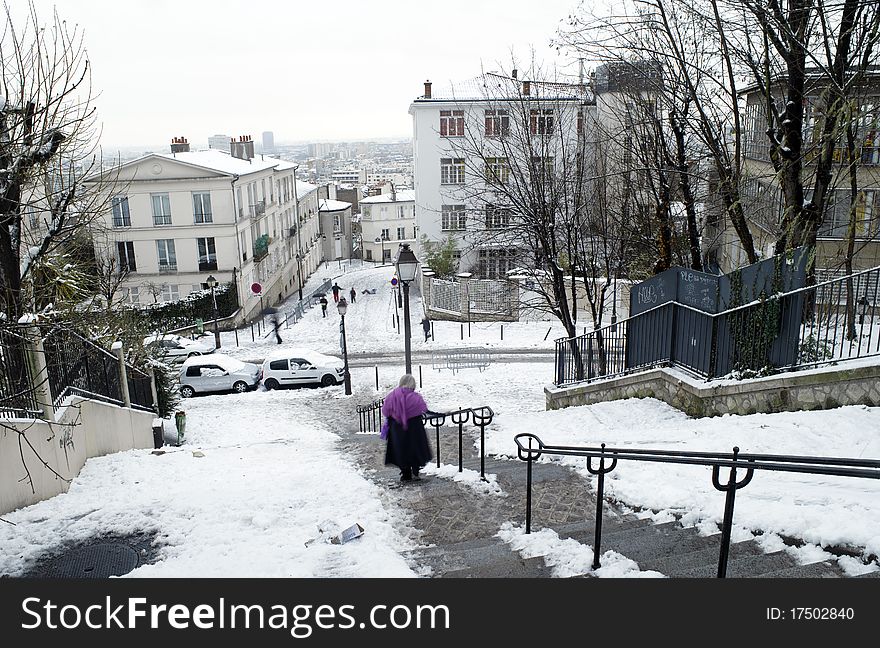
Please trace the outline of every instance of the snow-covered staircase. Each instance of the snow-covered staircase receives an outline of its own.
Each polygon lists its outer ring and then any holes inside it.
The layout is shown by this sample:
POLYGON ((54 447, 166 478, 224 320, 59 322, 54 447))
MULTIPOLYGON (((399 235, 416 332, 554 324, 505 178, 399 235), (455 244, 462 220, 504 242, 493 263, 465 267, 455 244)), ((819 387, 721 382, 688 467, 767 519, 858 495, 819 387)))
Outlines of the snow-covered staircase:
MULTIPOLYGON (((399 484, 396 469, 381 465, 384 445, 375 435, 347 435, 346 442, 355 457, 375 471, 374 480, 386 484, 401 505, 411 513, 421 547, 405 552, 405 557, 417 573, 444 578, 554 578, 554 568, 541 556, 526 558, 496 535, 504 523, 523 525, 525 512, 526 464, 516 459, 486 457, 485 473, 494 477, 504 496, 483 492, 471 485, 429 473, 421 482, 399 484)), ((650 519, 619 511, 607 501, 604 506, 601 553, 611 550, 637 563, 640 571, 653 571, 671 578, 713 578, 717 575, 721 533, 703 536, 693 527, 683 527, 678 521, 656 524, 650 519)), ((571 539, 591 548, 594 542, 595 494, 587 481, 573 470, 555 463, 538 463, 533 466, 532 532, 545 528, 554 530, 560 539, 571 539)), ((751 540, 731 543, 726 577, 815 578, 847 578, 835 559, 803 564, 794 556, 810 556, 787 550, 766 552, 758 542, 751 540)), ((443 465, 458 464, 457 430, 441 430, 441 457, 443 465)), ((466 433, 463 451, 465 470, 480 472, 480 462, 466 433)), ((586 567, 579 576, 591 577, 596 574, 586 567)), ((858 577, 880 577, 879 570, 858 577)), ((433 448, 436 439, 428 434, 433 448)))

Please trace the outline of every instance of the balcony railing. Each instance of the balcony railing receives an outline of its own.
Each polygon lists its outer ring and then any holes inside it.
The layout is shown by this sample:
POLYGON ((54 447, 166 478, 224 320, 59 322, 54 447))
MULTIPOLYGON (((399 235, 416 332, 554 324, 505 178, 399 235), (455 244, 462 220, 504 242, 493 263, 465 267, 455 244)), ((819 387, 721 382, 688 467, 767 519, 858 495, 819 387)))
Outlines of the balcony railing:
POLYGON ((212 271, 216 271, 218 267, 216 260, 212 261, 199 261, 199 272, 212 271))
POLYGON ((176 261, 172 263, 159 263, 159 273, 163 274, 170 273, 177 273, 177 266, 176 261))
POLYGON ((249 210, 252 217, 257 217, 262 216, 265 212, 265 201, 258 201, 257 203, 249 205, 249 210))

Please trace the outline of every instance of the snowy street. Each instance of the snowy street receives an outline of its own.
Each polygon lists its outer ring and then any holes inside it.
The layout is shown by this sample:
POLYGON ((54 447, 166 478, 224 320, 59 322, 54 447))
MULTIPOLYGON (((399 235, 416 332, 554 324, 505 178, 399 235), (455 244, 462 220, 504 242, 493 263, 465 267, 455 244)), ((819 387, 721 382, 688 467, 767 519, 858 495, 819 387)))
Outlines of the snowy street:
MULTIPOLYGON (((369 403, 396 385, 403 368, 403 339, 392 327, 391 267, 354 269, 340 277, 332 266, 312 277, 319 285, 326 275, 360 292, 346 319, 349 350, 383 354, 378 392, 372 362, 352 368, 353 396, 345 397, 342 386, 201 396, 181 401, 188 423, 183 446, 166 445, 160 454, 141 449, 90 459, 67 493, 3 516, 0 526, 0 575, 22 576, 46 557, 78 541, 109 534, 155 533, 154 558, 128 574, 132 577, 414 577, 427 575, 403 556, 421 543, 407 505, 420 496, 418 483, 403 490, 382 464, 382 443, 364 446, 376 461, 358 461, 346 451, 359 426, 355 406, 369 403), (357 522, 366 530, 360 538, 341 545, 330 539, 357 522), (376 295, 360 295, 366 288, 376 288, 376 295)), ((497 416, 486 432, 487 450, 492 457, 515 456, 513 435, 531 431, 547 443, 729 451, 736 444, 745 452, 880 458, 880 408, 848 407, 825 411, 691 419, 664 403, 650 399, 619 401, 545 412, 543 388, 552 375, 552 355, 534 355, 509 364, 496 359, 487 369, 435 370, 425 363, 422 392, 431 409, 441 411, 489 405, 497 416)), ((734 539, 755 538, 767 552, 782 549, 784 537, 803 540, 803 546, 786 549, 806 560, 825 557, 821 546, 846 548, 854 556, 830 556, 850 575, 878 569, 875 558, 880 552, 880 485, 873 480, 763 473, 737 495, 734 539)), ((606 480, 606 494, 625 509, 660 523, 677 519, 707 535, 718 531, 725 498, 711 487, 709 468, 623 463, 606 480)), ((424 342, 419 324, 422 314, 417 296, 412 297, 413 351, 427 352, 436 347, 551 350, 554 334, 543 340, 550 323, 507 323, 502 343, 498 324, 472 324, 472 337, 461 342, 459 323, 435 322, 436 343, 424 342)), ((300 322, 281 331, 285 347, 304 347, 338 356, 339 317, 331 300, 326 319, 313 307, 300 322)), ((271 340, 230 342, 226 333, 221 351, 245 360, 260 358, 279 347, 271 340)), ((522 513, 498 531, 504 541, 521 546, 522 513)), ((430 473, 430 480, 462 480, 445 454, 443 468, 430 473)), ((633 564, 608 575, 637 576, 640 570, 633 564)), ((456 485, 473 497, 475 482, 464 480, 456 485)), ((476 495, 485 498, 512 497, 489 489, 476 495)), ((582 464, 566 461, 590 480, 582 464)), ((562 544, 553 550, 575 551, 562 544)), ((173 438, 169 421, 165 439, 173 438)), ((510 470, 526 470, 520 462, 510 470)))

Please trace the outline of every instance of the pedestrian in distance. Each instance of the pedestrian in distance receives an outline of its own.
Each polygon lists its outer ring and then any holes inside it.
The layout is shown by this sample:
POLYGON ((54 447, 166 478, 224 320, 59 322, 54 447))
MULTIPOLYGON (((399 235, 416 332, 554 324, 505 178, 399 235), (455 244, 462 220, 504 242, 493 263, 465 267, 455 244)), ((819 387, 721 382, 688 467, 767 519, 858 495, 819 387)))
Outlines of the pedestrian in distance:
POLYGON ((339 293, 341 289, 341 288, 336 282, 332 287, 333 298, 335 302, 338 302, 339 297, 339 293))
POLYGON ((431 323, 427 316, 422 319, 421 324, 424 332, 425 338, 425 343, 429 340, 431 328, 431 323))
POLYGON ((382 438, 387 438, 385 465, 396 465, 401 470, 400 481, 407 482, 420 479, 419 472, 431 459, 432 455, 423 421, 421 416, 429 411, 423 397, 416 390, 416 379, 410 374, 404 374, 399 381, 399 386, 385 397, 382 412, 386 419, 382 429, 382 438))
POLYGON ((355 303, 356 299, 356 294, 357 294, 356 290, 353 287, 350 289, 350 293, 351 303, 355 303))
POLYGON ((272 320, 275 335, 277 344, 282 344, 282 339, 279 332, 281 326, 280 319, 278 314, 274 314, 272 320))
POLYGON ((322 317, 326 318, 326 312, 328 304, 328 301, 325 296, 322 295, 319 301, 320 304, 322 309, 322 317))

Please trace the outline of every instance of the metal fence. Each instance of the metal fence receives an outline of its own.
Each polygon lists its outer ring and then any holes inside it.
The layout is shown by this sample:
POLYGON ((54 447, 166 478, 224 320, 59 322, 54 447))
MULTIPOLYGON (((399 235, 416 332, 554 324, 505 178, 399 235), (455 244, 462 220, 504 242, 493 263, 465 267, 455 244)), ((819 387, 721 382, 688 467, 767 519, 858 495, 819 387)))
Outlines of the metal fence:
POLYGON ((43 342, 50 389, 54 407, 60 406, 66 397, 75 394, 119 404, 123 404, 123 399, 118 358, 114 355, 69 330, 57 328, 49 330, 43 342))
POLYGON ((491 357, 489 353, 480 352, 444 351, 432 352, 432 369, 438 370, 451 369, 454 375, 459 370, 470 368, 477 368, 481 371, 491 365, 491 357))
POLYGON ((33 389, 34 379, 28 357, 28 342, 24 336, 11 330, 0 330, 0 418, 34 418, 40 416, 40 408, 33 389))
POLYGON ((461 313, 461 287, 460 282, 444 280, 433 278, 427 278, 430 283, 430 308, 456 314, 461 313))
POLYGON ((712 468, 711 480, 714 488, 726 494, 719 551, 718 578, 725 578, 727 569, 736 491, 749 485, 755 470, 759 470, 880 479, 880 461, 874 460, 832 457, 818 457, 740 453, 736 446, 731 453, 675 451, 648 449, 624 448, 573 446, 545 445, 537 435, 522 432, 514 437, 519 459, 527 462, 525 527, 527 535, 531 531, 532 487, 532 464, 544 455, 582 457, 587 459, 587 471, 597 477, 596 496, 597 501, 595 527, 593 569, 600 568, 602 524, 602 512, 604 501, 604 477, 616 467, 619 460, 707 466, 712 468), (721 480, 721 468, 730 468, 728 480, 721 480), (745 471, 741 478, 737 478, 737 470, 745 471))
POLYGON ((474 313, 507 315, 511 314, 511 287, 508 282, 496 280, 469 280, 467 284, 469 311, 474 313))
POLYGON ((360 433, 379 433, 382 423, 382 418, 381 409, 385 399, 378 399, 368 404, 356 407, 359 418, 359 429, 360 433))
POLYGON ((748 371, 782 371, 850 359, 880 355, 880 267, 845 277, 761 299, 717 313, 708 313, 678 302, 668 302, 616 323, 577 337, 556 339, 556 366, 554 382, 558 386, 612 377, 654 366, 675 365, 707 380, 748 371))

